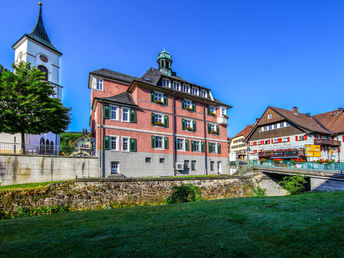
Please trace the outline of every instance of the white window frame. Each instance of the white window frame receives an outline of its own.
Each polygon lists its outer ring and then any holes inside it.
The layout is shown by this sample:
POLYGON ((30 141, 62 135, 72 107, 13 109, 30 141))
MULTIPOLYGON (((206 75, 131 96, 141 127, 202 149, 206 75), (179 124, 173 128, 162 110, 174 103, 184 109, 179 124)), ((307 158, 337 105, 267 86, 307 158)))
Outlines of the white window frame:
POLYGON ((171 88, 171 80, 164 78, 162 80, 162 86, 166 88, 171 88))
POLYGON ((217 143, 212 142, 208 143, 211 145, 211 151, 213 146, 214 146, 214 152, 212 151, 209 152, 212 153, 217 153, 217 143))
POLYGON ((184 99, 184 104, 185 108, 192 108, 193 103, 194 102, 190 100, 184 99))
POLYGON ((282 139, 282 143, 287 142, 288 142, 288 137, 283 137, 282 139))
POLYGON ((272 118, 272 114, 268 114, 268 119, 271 119, 272 118))
POLYGON ((130 137, 124 136, 121 137, 121 141, 122 151, 125 152, 129 152, 130 150, 130 137), (124 146, 124 139, 127 139, 127 148, 125 151, 124 146))
POLYGON ((128 108, 122 107, 122 111, 121 118, 122 120, 120 121, 125 122, 130 122, 130 108, 128 108), (128 111, 128 115, 127 120, 124 120, 124 110, 127 110, 128 111))
POLYGON ((215 113, 216 115, 216 107, 213 106, 209 106, 209 113, 215 113))
POLYGON ((118 121, 119 119, 119 106, 111 105, 110 106, 110 120, 118 121), (112 111, 113 108, 116 108, 115 115, 116 113, 116 117, 115 119, 113 118, 112 117, 113 112, 112 111))
POLYGON ((162 101, 163 103, 163 100, 164 94, 160 92, 154 92, 154 101, 162 101))
POLYGON ((193 129, 194 129, 193 126, 194 122, 193 124, 193 120, 188 119, 184 119, 185 123, 185 128, 189 127, 193 129), (189 126, 186 124, 189 123, 189 126))
POLYGON ((158 123, 158 121, 161 122, 164 126, 164 115, 155 113, 154 112, 154 126, 160 127, 157 125, 155 125, 157 121, 158 123), (158 118, 160 119, 157 119, 158 118))
POLYGON ((191 164, 190 169, 192 171, 196 171, 197 169, 196 170, 197 164, 196 160, 191 160, 191 164))
POLYGON ((182 91, 186 93, 190 93, 190 85, 186 84, 183 84, 182 87, 182 91))
POLYGON ((210 161, 210 171, 214 171, 215 165, 215 161, 210 161))
POLYGON ((177 138, 177 143, 176 150, 179 151, 185 151, 185 139, 181 138, 177 138), (178 143, 179 139, 181 141, 182 147, 180 150, 178 147, 178 143))
POLYGON ((93 89, 101 91, 103 91, 104 87, 104 80, 99 78, 94 78, 94 84, 93 89))
POLYGON ((194 152, 201 152, 201 145, 200 141, 193 141, 194 143, 194 147, 196 146, 195 144, 197 143, 197 147, 199 149, 195 150, 195 147, 194 150, 194 152))
POLYGON ((192 87, 192 94, 195 95, 199 96, 199 88, 197 87, 192 87))
POLYGON ((173 81, 173 89, 176 90, 180 91, 181 87, 181 83, 176 81, 173 81))
POLYGON ((110 173, 113 174, 119 174, 120 172, 120 162, 118 161, 111 161, 110 164, 110 173), (117 169, 116 167, 117 171, 113 173, 112 170, 113 172, 113 164, 117 164, 117 169))
POLYGON ((201 95, 203 98, 207 98, 207 91, 205 90, 201 90, 201 95))
POLYGON ((159 135, 155 135, 154 142, 154 149, 164 149, 164 137, 159 135), (156 147, 157 139, 160 138, 161 138, 161 147, 156 147))
POLYGON ((108 136, 110 137, 110 150, 113 151, 119 151, 119 136, 113 135, 108 136), (113 147, 112 142, 113 144, 113 138, 116 138, 116 144, 115 148, 111 148, 113 147))
POLYGON ((210 131, 214 131, 217 132, 217 128, 216 124, 210 123, 209 122, 210 127, 210 131), (213 128, 213 129, 212 130, 212 128, 213 128))

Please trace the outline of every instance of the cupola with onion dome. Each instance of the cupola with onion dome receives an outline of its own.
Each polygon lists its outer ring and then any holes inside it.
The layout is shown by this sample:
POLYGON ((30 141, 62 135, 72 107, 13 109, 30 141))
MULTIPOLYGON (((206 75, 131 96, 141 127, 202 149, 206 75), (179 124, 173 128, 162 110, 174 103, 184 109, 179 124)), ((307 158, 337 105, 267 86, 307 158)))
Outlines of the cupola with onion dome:
POLYGON ((158 62, 160 72, 164 73, 165 74, 170 76, 172 75, 172 71, 171 67, 172 63, 172 58, 171 54, 164 49, 164 50, 159 53, 157 59, 157 64, 158 62))

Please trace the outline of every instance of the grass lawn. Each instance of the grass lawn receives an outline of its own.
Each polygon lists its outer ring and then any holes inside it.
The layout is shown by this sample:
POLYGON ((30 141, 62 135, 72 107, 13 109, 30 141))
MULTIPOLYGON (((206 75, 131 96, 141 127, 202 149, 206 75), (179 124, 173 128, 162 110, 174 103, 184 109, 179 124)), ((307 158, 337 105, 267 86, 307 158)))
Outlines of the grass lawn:
POLYGON ((21 256, 47 257, 54 256, 124 256, 128 257, 143 256, 173 257, 177 256, 190 257, 196 256, 209 257, 217 256, 256 257, 344 257, 344 192, 332 193, 311 193, 295 196, 231 199, 200 202, 166 206, 122 208, 107 210, 67 213, 0 221, 0 256, 16 257, 21 256))
POLYGON ((69 180, 63 180, 61 181, 57 181, 39 182, 35 183, 19 184, 12 185, 0 186, 0 191, 8 190, 12 190, 29 189, 34 189, 43 187, 50 184, 60 182, 65 182, 69 180))

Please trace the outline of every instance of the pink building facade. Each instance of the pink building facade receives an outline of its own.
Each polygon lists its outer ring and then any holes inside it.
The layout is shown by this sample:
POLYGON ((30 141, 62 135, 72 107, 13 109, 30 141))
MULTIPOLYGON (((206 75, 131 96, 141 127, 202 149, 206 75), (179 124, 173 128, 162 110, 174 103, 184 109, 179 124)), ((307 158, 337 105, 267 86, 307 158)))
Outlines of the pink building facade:
POLYGON ((150 68, 140 79, 116 72, 102 69, 91 72, 89 78, 89 87, 91 91, 91 114, 90 121, 91 131, 96 142, 96 150, 100 163, 100 174, 104 177, 121 174, 127 177, 139 177, 213 174, 228 173, 227 109, 231 107, 214 98, 210 89, 188 82, 175 74, 171 68, 172 58, 168 52, 162 51, 158 57, 159 69, 150 68))

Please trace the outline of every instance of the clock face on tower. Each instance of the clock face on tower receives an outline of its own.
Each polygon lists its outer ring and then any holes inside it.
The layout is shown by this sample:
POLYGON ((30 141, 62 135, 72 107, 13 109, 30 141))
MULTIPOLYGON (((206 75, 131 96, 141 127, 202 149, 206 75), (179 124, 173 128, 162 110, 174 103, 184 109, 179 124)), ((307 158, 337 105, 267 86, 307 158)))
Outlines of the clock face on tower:
POLYGON ((42 61, 46 63, 48 62, 48 58, 45 56, 44 55, 40 55, 41 62, 42 61))

